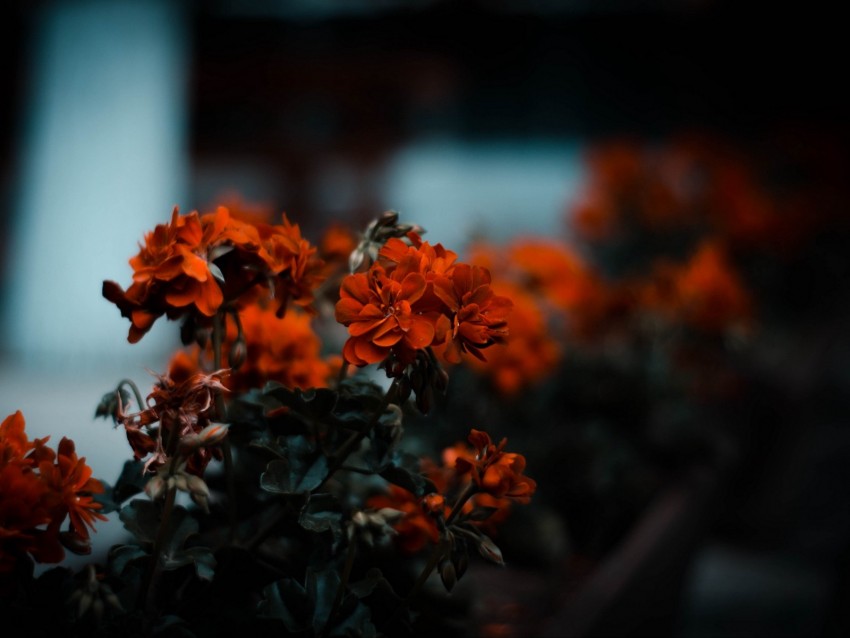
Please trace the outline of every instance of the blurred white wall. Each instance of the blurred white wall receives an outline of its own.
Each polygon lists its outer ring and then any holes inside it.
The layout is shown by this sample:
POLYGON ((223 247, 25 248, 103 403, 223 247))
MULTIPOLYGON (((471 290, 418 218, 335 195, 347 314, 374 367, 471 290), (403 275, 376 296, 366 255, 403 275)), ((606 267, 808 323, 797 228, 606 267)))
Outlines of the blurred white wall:
POLYGON ((427 230, 426 239, 432 243, 440 242, 458 252, 476 234, 495 241, 506 241, 520 235, 567 236, 568 227, 565 221, 567 206, 574 197, 583 177, 582 146, 579 141, 511 140, 476 142, 442 139, 420 141, 404 148, 390 162, 386 173, 385 202, 400 212, 402 220, 417 222, 427 230))
POLYGON ((187 174, 187 117, 188 33, 181 3, 163 0, 94 1, 48 3, 40 13, 32 42, 29 91, 20 141, 20 179, 14 212, 7 297, 4 301, 3 346, 17 366, 76 370, 109 363, 159 365, 153 355, 164 350, 173 331, 155 331, 132 348, 125 339, 129 324, 101 295, 102 280, 111 278, 126 287, 132 282, 128 258, 136 252, 145 231, 168 219, 175 203, 184 208, 187 174))

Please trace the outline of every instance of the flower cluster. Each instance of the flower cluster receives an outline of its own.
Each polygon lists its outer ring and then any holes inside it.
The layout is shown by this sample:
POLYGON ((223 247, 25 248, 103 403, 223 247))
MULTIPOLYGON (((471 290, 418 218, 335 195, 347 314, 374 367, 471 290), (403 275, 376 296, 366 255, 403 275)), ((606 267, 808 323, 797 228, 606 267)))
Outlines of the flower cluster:
POLYGON ((473 429, 468 438, 470 445, 459 442, 443 451, 441 465, 426 458, 421 461, 421 472, 436 490, 420 498, 398 485, 390 485, 387 493, 371 497, 366 505, 373 509, 391 508, 405 514, 394 523, 398 546, 407 553, 416 553, 428 545, 438 543, 442 529, 451 524, 469 526, 488 534, 495 533, 497 525, 507 519, 513 502, 527 504, 537 488, 535 480, 524 475, 526 461, 524 456, 504 451, 506 439, 495 446, 486 432, 473 429))
POLYGON ((801 241, 828 218, 831 202, 823 201, 831 189, 806 187, 807 180, 781 180, 781 191, 769 176, 774 173, 810 175, 823 172, 822 162, 813 162, 811 155, 792 145, 767 158, 745 153, 742 149, 717 138, 689 135, 654 145, 644 144, 634 140, 617 140, 593 147, 588 156, 589 178, 581 195, 570 207, 572 225, 581 236, 594 242, 618 240, 636 231, 666 234, 696 229, 723 237, 730 244, 748 248, 789 250, 803 245, 801 241))
POLYGON ((718 333, 735 328, 746 329, 752 320, 752 300, 741 279, 730 262, 726 253, 717 242, 706 240, 701 243, 685 264, 677 264, 663 259, 656 263, 653 274, 642 290, 642 306, 666 317, 707 333, 718 333))
POLYGON ((0 427, 0 575, 9 572, 24 555, 29 554, 39 562, 53 563, 61 561, 64 556, 63 545, 77 553, 89 553, 89 530, 94 530, 95 520, 107 520, 99 511, 102 506, 94 500, 92 495, 102 493, 104 489, 101 483, 92 477, 92 471, 83 458, 78 457, 72 440, 63 437, 55 451, 47 445, 48 438, 29 440, 25 431, 25 419, 19 411, 4 419, 0 427), (61 532, 61 525, 68 518, 68 529, 61 532))
POLYGON ((282 225, 245 222, 233 217, 227 208, 219 207, 215 212, 202 215, 195 212, 182 216, 174 209, 170 223, 160 225, 147 234, 138 254, 129 260, 134 272, 132 285, 125 291, 116 282, 104 281, 103 296, 115 304, 131 323, 128 339, 132 343, 139 341, 161 315, 173 320, 185 316, 191 326, 197 329, 208 328, 212 318, 223 304, 235 302, 247 295, 270 295, 278 300, 278 314, 283 315, 289 300, 306 308, 312 302, 312 291, 320 274, 321 262, 315 258, 316 249, 302 238, 298 225, 290 223, 284 215, 282 225))
POLYGON ((503 342, 508 333, 507 318, 512 304, 509 299, 496 295, 490 286, 491 278, 487 268, 457 262, 457 255, 438 244, 432 246, 410 231, 408 243, 399 238, 390 238, 378 253, 376 260, 366 272, 351 274, 343 280, 336 309, 336 319, 348 328, 349 336, 342 353, 347 362, 359 366, 392 360, 387 372, 395 376, 415 361, 418 352, 432 346, 441 346, 445 361, 460 362, 461 354, 468 353, 483 360, 482 350, 496 343, 503 342))

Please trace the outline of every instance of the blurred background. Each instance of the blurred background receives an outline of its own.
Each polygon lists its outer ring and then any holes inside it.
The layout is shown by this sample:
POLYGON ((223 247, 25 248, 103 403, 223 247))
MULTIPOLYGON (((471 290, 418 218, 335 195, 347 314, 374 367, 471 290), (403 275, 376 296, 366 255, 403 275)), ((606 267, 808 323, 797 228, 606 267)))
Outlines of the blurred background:
MULTIPOLYGON (((627 166, 642 163, 649 184, 677 161, 712 167, 714 197, 757 320, 744 357, 733 355, 746 390, 719 397, 700 418, 726 419, 711 445, 731 447, 731 461, 698 492, 666 503, 683 520, 672 541, 649 525, 644 544, 621 545, 628 533, 613 534, 604 549, 643 553, 602 599, 611 605, 608 626, 555 613, 551 632, 622 635, 847 635, 850 598, 850 433, 846 408, 850 386, 847 225, 848 99, 840 88, 844 65, 841 24, 806 4, 753 9, 722 1, 524 0, 264 0, 79 2, 8 2, 0 28, 5 98, 0 104, 0 410, 23 410, 31 436, 70 435, 101 477, 115 476, 129 453, 122 434, 92 419, 97 400, 123 376, 149 387, 147 368, 161 370, 178 341, 174 328, 161 321, 139 345, 126 343, 126 322, 100 294, 103 279, 130 282, 129 260, 146 231, 167 220, 172 209, 209 211, 221 203, 287 213, 315 243, 331 221, 362 229, 377 213, 391 208, 427 229, 427 238, 463 253, 474 239, 506 244, 523 237, 559 238, 611 278, 630 273, 635 254, 684 257, 683 234, 652 223, 611 234, 609 224, 627 213, 595 205, 622 185, 627 166), (659 538, 676 558, 665 579, 644 569, 650 558, 663 572, 659 538), (641 589, 664 593, 653 615, 633 597, 641 589), (781 223, 762 222, 764 209, 781 215, 781 223)), ((541 491, 555 509, 568 498, 540 474, 541 491)), ((690 239, 706 230, 700 221, 685 232, 690 239)), ((729 339, 714 345, 728 354, 729 339)))

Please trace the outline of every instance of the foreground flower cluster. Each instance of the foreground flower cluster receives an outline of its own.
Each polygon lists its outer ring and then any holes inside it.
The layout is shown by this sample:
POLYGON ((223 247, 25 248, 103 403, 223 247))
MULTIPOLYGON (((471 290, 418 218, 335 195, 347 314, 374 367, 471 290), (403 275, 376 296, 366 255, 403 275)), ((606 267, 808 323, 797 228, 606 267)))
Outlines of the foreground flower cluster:
POLYGON ((4 419, 0 427, 0 585, 4 584, 1 576, 15 569, 16 564, 30 555, 39 562, 56 563, 64 558, 63 546, 78 554, 90 552, 89 531, 94 529, 95 520, 107 520, 99 511, 102 506, 94 500, 94 495, 104 492, 101 483, 92 477, 92 469, 76 454, 74 442, 64 436, 56 450, 49 447, 47 438, 31 440, 26 436, 24 416, 18 411, 4 419), (60 529, 67 518, 67 530, 60 529))
POLYGON ((280 226, 220 206, 214 213, 179 215, 147 234, 138 254, 129 260, 135 274, 128 290, 105 280, 102 293, 130 322, 129 340, 137 343, 161 316, 179 321, 184 348, 175 353, 146 396, 127 378, 104 395, 95 411, 125 433, 131 457, 115 484, 97 482, 66 438, 55 455, 42 441, 28 442, 19 413, 6 420, 0 432, 0 539, 4 562, 26 555, 39 562, 59 560, 57 539, 85 541, 95 520, 115 511, 133 539, 110 549, 105 566, 92 565, 66 585, 75 623, 95 631, 156 633, 162 623, 182 623, 196 635, 239 630, 264 635, 287 633, 318 636, 410 633, 419 589, 436 569, 448 591, 464 574, 472 553, 502 565, 502 552, 488 534, 509 515, 511 503, 528 503, 537 484, 525 475, 525 459, 476 429, 468 438, 472 446, 456 445, 440 471, 405 451, 404 423, 411 414, 427 414, 449 385, 445 365, 461 363, 465 354, 484 365, 484 351, 497 351, 509 334, 511 299, 495 293, 487 267, 459 262, 454 252, 422 240, 420 226, 402 223, 393 211, 376 218, 359 237, 335 226, 315 248, 285 216, 280 226), (340 356, 326 352, 316 325, 328 311, 349 332, 340 356), (356 370, 374 364, 392 380, 386 389, 356 370), (414 547, 405 530, 418 524, 427 520, 427 542, 414 547), (388 552, 400 558, 408 573, 384 572, 388 552), (221 604, 196 606, 207 590, 220 593, 221 604), (424 566, 407 556, 411 548, 429 554, 424 566), (69 532, 56 533, 67 516, 69 532))

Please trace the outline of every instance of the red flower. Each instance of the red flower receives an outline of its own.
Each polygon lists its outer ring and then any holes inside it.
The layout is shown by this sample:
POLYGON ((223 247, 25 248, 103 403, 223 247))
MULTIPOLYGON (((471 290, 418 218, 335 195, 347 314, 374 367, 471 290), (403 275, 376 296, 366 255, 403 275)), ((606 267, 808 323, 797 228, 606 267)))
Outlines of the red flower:
POLYGON ((523 388, 543 380, 552 374, 561 359, 561 342, 555 337, 553 323, 546 313, 546 305, 540 300, 519 287, 502 283, 497 289, 511 299, 513 303, 510 320, 510 333, 505 340, 504 346, 488 351, 488 359, 486 363, 475 360, 470 361, 471 367, 480 373, 489 377, 500 392, 513 396, 523 388))
POLYGON ((680 265, 659 261, 656 265, 653 279, 643 290, 643 300, 645 307, 706 332, 719 332, 736 325, 747 327, 752 317, 752 300, 742 281, 719 244, 707 239, 700 245, 687 263, 680 265))
POLYGON ((480 360, 486 361, 481 350, 495 343, 503 342, 508 333, 507 320, 512 304, 508 298, 495 295, 490 285, 490 273, 486 268, 464 264, 457 264, 452 268, 450 276, 443 275, 434 279, 434 292, 446 305, 449 311, 450 325, 447 346, 444 353, 444 358, 451 363, 459 363, 461 353, 468 352, 480 360))
POLYGON ((78 458, 73 441, 64 436, 60 442, 55 460, 42 460, 38 465, 40 475, 52 492, 50 499, 54 523, 58 529, 58 525, 67 513, 72 529, 81 537, 87 540, 89 536, 87 527, 93 530, 95 520, 108 520, 96 510, 102 509, 100 504, 94 501, 92 494, 102 493, 104 489, 100 481, 92 478, 92 470, 85 462, 85 458, 78 458))
POLYGON ((369 509, 380 509, 386 507, 401 511, 405 515, 392 525, 397 533, 397 543, 402 551, 409 554, 415 553, 419 551, 430 543, 436 543, 439 539, 439 529, 433 512, 428 509, 422 499, 416 496, 407 490, 391 483, 388 487, 388 493, 384 495, 377 495, 369 498, 366 504, 369 509))

